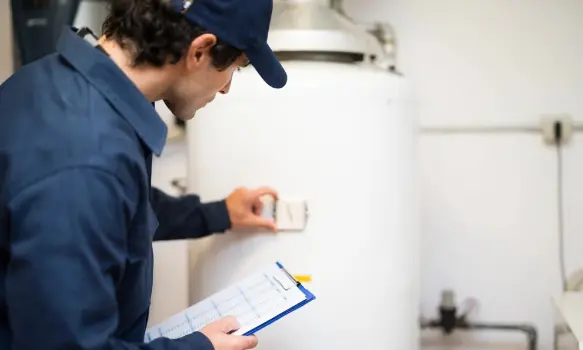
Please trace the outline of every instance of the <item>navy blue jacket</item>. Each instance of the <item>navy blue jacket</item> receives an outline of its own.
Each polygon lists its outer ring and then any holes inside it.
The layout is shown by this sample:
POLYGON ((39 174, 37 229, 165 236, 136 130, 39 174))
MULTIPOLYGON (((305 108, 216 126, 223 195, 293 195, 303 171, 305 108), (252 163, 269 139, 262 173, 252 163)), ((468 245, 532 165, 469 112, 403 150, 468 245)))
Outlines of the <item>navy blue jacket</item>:
POLYGON ((166 127, 151 104, 107 56, 76 35, 73 31, 66 29, 61 36, 56 53, 22 68, 0 87, 0 349, 25 350, 87 349, 96 350, 182 350, 210 350, 213 346, 203 334, 196 333, 178 340, 160 339, 147 344, 143 342, 149 311, 153 273, 152 241, 195 238, 227 230, 231 225, 224 200, 201 205, 198 197, 173 198, 151 187, 150 180, 152 156, 161 154, 166 138, 166 127))

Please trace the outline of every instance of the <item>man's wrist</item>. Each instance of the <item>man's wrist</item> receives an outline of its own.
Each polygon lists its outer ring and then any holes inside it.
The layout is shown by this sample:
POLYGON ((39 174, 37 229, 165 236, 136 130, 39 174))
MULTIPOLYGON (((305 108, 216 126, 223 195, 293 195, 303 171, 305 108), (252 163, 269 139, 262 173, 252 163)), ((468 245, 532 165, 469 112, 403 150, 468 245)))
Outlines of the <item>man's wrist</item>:
POLYGON ((224 232, 232 227, 232 223, 230 219, 228 208, 225 200, 218 201, 210 202, 204 204, 202 209, 204 213, 206 219, 209 232, 216 233, 224 232))
POLYGON ((201 332, 195 332, 188 335, 181 339, 188 343, 189 350, 215 350, 214 346, 208 337, 201 332))

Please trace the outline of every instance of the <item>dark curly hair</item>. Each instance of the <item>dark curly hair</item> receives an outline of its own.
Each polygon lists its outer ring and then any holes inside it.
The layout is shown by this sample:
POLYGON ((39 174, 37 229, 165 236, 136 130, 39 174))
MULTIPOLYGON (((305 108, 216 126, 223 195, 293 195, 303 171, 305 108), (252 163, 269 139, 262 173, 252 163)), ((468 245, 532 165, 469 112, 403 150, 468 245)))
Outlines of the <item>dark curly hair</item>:
MULTIPOLYGON (((150 65, 160 67, 166 64, 176 64, 187 52, 193 40, 206 32, 204 28, 191 24, 183 15, 171 8, 168 0, 111 0, 109 6, 109 13, 102 27, 103 34, 107 37, 116 41, 122 48, 131 52, 134 66, 143 65, 150 65)), ((231 65, 241 56, 242 52, 217 38, 217 44, 211 49, 212 65, 220 70, 226 69, 231 65)))

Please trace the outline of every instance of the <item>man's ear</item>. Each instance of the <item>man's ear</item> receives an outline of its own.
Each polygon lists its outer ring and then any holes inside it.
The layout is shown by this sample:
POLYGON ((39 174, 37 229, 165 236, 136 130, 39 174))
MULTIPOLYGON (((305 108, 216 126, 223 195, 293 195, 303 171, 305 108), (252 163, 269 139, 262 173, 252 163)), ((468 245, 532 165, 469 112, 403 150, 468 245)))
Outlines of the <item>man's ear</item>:
POLYGON ((188 54, 188 61, 196 64, 200 64, 204 56, 210 54, 210 50, 216 45, 217 39, 215 35, 211 34, 202 34, 193 40, 190 46, 188 54))

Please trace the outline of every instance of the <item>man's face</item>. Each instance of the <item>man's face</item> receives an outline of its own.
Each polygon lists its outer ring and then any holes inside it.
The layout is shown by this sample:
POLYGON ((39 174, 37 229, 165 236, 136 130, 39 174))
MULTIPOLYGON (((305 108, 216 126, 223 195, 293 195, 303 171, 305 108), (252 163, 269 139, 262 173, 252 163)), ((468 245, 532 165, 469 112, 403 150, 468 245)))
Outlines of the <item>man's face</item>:
POLYGON ((206 34, 199 37, 194 40, 186 57, 177 67, 176 78, 175 82, 164 97, 164 102, 172 113, 179 118, 183 120, 191 120, 195 115, 197 110, 201 109, 213 100, 217 93, 227 94, 229 91, 234 72, 242 66, 246 65, 246 60, 244 56, 241 57, 230 66, 223 70, 219 70, 212 65, 212 59, 210 55, 210 48, 215 45, 216 39, 213 35, 206 34))

